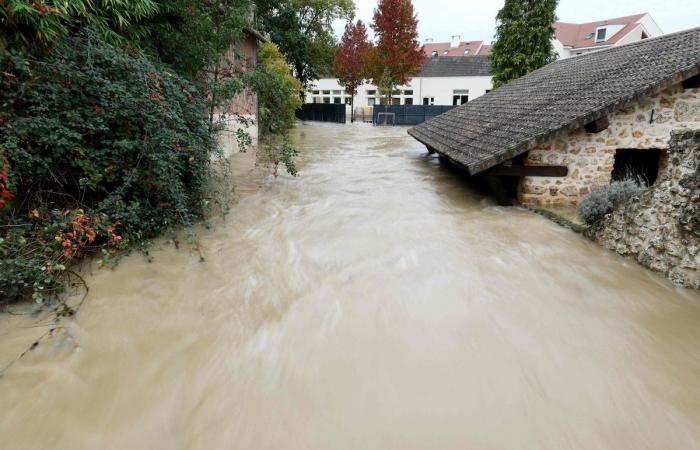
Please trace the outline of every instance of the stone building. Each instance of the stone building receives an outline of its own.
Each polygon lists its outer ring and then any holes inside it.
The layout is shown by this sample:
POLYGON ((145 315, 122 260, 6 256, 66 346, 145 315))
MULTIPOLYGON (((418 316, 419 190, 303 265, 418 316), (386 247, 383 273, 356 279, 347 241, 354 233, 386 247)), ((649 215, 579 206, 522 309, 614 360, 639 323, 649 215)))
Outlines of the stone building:
POLYGON ((632 199, 605 217, 595 231, 595 239, 603 246, 625 256, 632 257, 641 264, 666 276, 677 285, 700 289, 700 130, 673 131, 669 146, 669 157, 657 183, 638 197, 632 199))
POLYGON ((522 204, 529 205, 576 205, 595 186, 634 176, 652 186, 667 163, 671 131, 677 129, 700 129, 700 27, 555 62, 469 103, 409 130, 410 134, 433 151, 462 167, 471 175, 483 174, 504 192, 510 188, 522 204))

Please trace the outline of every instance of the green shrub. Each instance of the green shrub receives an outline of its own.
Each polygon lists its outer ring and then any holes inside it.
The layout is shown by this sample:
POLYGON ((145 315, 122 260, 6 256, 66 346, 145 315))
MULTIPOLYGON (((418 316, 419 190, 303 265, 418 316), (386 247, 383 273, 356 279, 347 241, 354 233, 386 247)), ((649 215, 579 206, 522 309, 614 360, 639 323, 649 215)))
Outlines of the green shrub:
POLYGON ((17 300, 32 295, 39 301, 61 290, 61 273, 83 255, 102 250, 108 256, 129 245, 154 236, 171 227, 188 224, 203 212, 214 142, 207 126, 205 105, 194 86, 176 75, 158 67, 134 51, 126 52, 102 43, 93 35, 72 36, 53 49, 50 57, 38 58, 7 50, 0 57, 0 173, 5 174, 0 180, 0 303, 17 300))
POLYGON ((620 205, 624 203, 633 197, 641 195, 647 188, 632 180, 626 180, 624 181, 616 181, 608 185, 594 188, 589 196, 584 199, 580 204, 578 210, 580 217, 588 224, 594 224, 610 213, 620 205))

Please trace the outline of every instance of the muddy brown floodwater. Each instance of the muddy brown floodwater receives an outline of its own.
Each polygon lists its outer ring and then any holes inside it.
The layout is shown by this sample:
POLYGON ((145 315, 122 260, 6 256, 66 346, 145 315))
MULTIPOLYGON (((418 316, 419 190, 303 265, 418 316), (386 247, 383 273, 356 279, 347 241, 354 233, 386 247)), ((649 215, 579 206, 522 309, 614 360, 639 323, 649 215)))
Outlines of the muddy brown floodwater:
MULTIPOLYGON (((226 222, 199 231, 205 263, 183 245, 179 251, 165 241, 156 244, 151 264, 137 253, 123 260, 115 271, 91 270, 89 297, 75 320, 12 367, 0 379, 0 447, 5 450, 78 449, 238 449, 359 449, 700 449, 700 295, 677 289, 652 273, 524 210, 501 208, 470 188, 458 172, 431 156, 402 129, 302 123, 294 134, 304 154, 299 177, 262 178, 260 170, 246 170, 246 155, 236 157, 240 198, 226 222)), ((46 328, 30 328, 38 319, 0 315, 0 361, 8 362, 46 328)))

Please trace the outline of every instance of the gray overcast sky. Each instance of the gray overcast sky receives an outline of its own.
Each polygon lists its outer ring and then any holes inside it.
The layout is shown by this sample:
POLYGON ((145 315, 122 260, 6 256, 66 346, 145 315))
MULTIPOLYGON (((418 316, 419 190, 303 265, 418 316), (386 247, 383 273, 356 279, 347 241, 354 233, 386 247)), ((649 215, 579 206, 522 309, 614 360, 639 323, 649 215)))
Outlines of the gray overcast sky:
MULTIPOLYGON (((421 41, 429 37, 439 41, 448 41, 453 34, 460 34, 463 40, 483 40, 489 42, 493 39, 495 16, 505 1, 500 0, 413 0, 419 21, 418 29, 421 41)), ((580 23, 649 12, 664 32, 669 33, 700 26, 700 0, 638 0, 634 2, 615 0, 560 0, 557 13, 560 21, 580 23)), ((357 7, 356 18, 370 23, 378 0, 354 0, 357 7)), ((344 23, 337 23, 336 34, 342 35, 344 23)))

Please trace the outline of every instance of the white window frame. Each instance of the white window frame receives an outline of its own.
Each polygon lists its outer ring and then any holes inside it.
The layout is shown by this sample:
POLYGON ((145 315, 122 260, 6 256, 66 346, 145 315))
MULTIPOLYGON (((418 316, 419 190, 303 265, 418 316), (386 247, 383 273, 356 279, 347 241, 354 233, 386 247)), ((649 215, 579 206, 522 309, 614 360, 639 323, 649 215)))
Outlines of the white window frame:
POLYGON ((598 43, 605 42, 607 39, 607 27, 600 27, 596 29, 595 40, 595 42, 598 43), (601 30, 603 32, 603 36, 601 40, 600 36, 599 38, 601 30))

